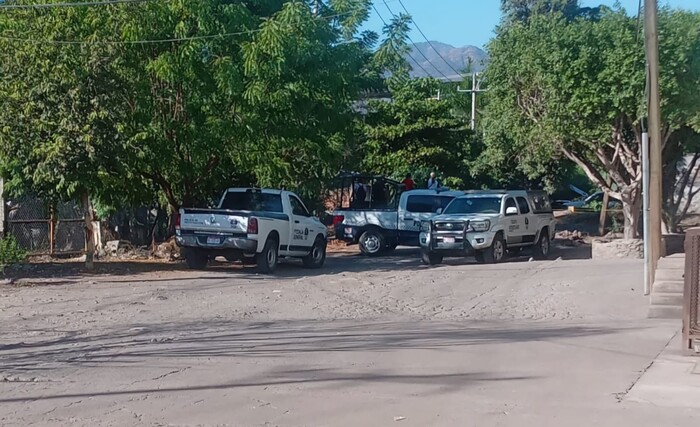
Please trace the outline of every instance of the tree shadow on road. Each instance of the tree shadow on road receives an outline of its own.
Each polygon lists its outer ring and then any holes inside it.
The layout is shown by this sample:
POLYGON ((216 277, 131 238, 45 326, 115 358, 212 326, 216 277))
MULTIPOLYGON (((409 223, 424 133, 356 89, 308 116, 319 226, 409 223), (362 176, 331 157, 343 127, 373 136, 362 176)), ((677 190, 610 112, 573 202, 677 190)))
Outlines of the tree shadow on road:
MULTIPOLYGON (((147 363, 149 359, 160 360, 188 358, 274 358, 307 353, 370 351, 389 351, 403 349, 436 349, 458 346, 473 346, 576 338, 623 333, 627 328, 616 328, 568 325, 527 324, 519 327, 469 322, 414 322, 284 321, 245 323, 238 321, 204 321, 200 322, 181 322, 145 325, 137 324, 96 334, 88 330, 66 332, 63 337, 26 342, 0 344, 0 364, 5 370, 30 371, 43 367, 79 366, 110 367, 147 363)), ((630 329, 638 332, 639 326, 630 329)))
MULTIPOLYGON (((58 394, 0 398, 0 403, 4 403, 64 399, 89 398, 152 394, 163 394, 202 391, 221 391, 255 387, 264 387, 286 385, 321 384, 326 383, 333 386, 334 391, 340 385, 347 386, 378 383, 389 383, 411 385, 438 386, 442 393, 463 389, 467 386, 485 382, 501 381, 519 381, 537 378, 529 376, 496 376, 484 373, 415 374, 411 375, 404 375, 373 372, 359 373, 349 373, 326 369, 309 369, 305 370, 287 370, 277 371, 265 375, 246 378, 236 382, 200 385, 196 386, 164 387, 160 386, 156 387, 100 391, 77 393, 62 393, 58 394)), ((178 373, 183 370, 177 370, 170 373, 178 373)), ((152 381, 159 379, 154 377, 152 381)))

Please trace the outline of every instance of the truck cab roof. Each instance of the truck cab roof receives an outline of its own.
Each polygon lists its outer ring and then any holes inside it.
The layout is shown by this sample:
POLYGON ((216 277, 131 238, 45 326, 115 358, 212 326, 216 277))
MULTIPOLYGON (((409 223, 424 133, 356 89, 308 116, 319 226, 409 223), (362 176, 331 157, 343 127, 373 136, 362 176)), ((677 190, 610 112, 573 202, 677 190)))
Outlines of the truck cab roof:
POLYGON ((226 190, 228 192, 255 192, 269 194, 277 194, 275 195, 284 194, 285 190, 274 189, 256 188, 248 187, 250 188, 242 187, 233 187, 226 190))
POLYGON ((446 190, 443 191, 439 190, 417 189, 413 190, 405 191, 401 194, 406 196, 417 195, 440 196, 440 195, 456 197, 462 196, 466 193, 464 191, 446 190))

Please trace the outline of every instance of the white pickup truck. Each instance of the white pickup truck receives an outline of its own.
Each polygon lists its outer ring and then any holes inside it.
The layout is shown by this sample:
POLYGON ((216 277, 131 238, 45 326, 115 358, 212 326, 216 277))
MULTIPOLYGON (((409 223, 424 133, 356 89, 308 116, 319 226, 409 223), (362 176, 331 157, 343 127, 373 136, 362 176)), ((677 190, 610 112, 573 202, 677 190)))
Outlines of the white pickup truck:
POLYGON ((465 192, 448 190, 442 191, 421 189, 402 192, 391 200, 382 208, 372 208, 368 209, 358 208, 337 210, 333 212, 333 222, 337 239, 342 240, 349 244, 358 244, 362 253, 368 256, 377 256, 394 249, 397 245, 410 246, 419 246, 419 235, 421 222, 431 218, 439 211, 443 209, 456 197, 461 196, 465 192))
POLYGON ((288 191, 245 188, 229 188, 223 195, 217 209, 181 209, 176 226, 176 243, 182 248, 187 265, 194 269, 204 269, 209 260, 217 256, 223 256, 230 261, 238 260, 254 262, 261 273, 272 273, 276 268, 280 257, 302 258, 305 268, 320 268, 324 264, 326 256, 327 234, 326 227, 316 218, 311 215, 297 195, 288 191))
POLYGON ((422 258, 425 263, 432 265, 441 263, 445 256, 461 257, 474 256, 479 263, 501 263, 506 257, 507 252, 519 251, 524 248, 532 248, 535 258, 544 259, 550 255, 550 244, 555 234, 556 223, 547 193, 540 191, 496 191, 490 190, 471 192, 453 200, 440 214, 422 223, 420 237, 422 258))

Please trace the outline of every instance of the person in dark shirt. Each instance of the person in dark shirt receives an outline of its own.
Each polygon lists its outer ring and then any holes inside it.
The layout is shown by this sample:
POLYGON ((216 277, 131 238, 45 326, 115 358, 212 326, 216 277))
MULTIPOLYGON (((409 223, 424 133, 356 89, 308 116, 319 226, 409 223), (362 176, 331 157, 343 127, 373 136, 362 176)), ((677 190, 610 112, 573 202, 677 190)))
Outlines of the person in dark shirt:
POLYGON ((415 183, 412 179, 412 178, 411 174, 407 174, 405 178, 401 183, 405 186, 405 190, 408 191, 413 190, 415 187, 415 183))

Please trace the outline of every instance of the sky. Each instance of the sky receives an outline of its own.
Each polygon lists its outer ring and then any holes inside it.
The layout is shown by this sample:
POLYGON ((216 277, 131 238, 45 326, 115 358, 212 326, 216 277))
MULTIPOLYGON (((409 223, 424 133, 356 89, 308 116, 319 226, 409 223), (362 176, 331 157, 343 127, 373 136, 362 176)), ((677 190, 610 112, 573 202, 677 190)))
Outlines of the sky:
MULTIPOLYGON (((375 6, 381 16, 388 22, 392 15, 389 10, 396 15, 404 11, 401 2, 411 14, 414 20, 429 40, 442 42, 458 47, 469 45, 474 45, 482 48, 493 35, 493 31, 500 20, 500 0, 400 0, 374 0, 375 6)), ((665 5, 692 10, 700 10, 700 0, 659 0, 659 8, 665 5)), ((383 26, 381 19, 373 9, 371 15, 364 28, 380 32, 383 26)), ((618 0, 622 7, 630 14, 637 14, 639 0, 618 0)), ((613 6, 617 0, 582 0, 581 5, 590 7, 602 4, 613 6)), ((414 27, 410 36, 414 42, 426 41, 414 27)))

